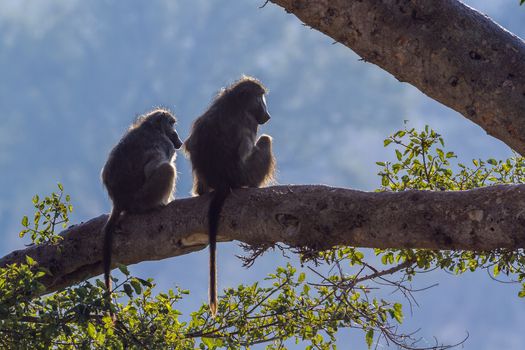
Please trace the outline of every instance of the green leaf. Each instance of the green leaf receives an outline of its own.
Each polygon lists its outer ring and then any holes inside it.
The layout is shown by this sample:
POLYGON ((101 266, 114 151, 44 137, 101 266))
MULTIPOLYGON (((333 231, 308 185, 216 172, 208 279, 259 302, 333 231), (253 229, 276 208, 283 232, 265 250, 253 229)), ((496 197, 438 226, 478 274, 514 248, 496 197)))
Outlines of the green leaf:
POLYGON ((146 280, 140 278, 136 278, 143 286, 148 287, 152 287, 152 283, 146 280))
POLYGON ((402 160, 402 155, 400 151, 396 149, 395 151, 397 159, 400 161, 402 160))
POLYGON ((32 199, 32 201, 35 205, 36 204, 39 202, 39 197, 38 195, 34 195, 32 199))
POLYGON ((102 345, 104 342, 106 337, 104 333, 100 332, 98 332, 96 337, 95 340, 98 345, 102 345))
POLYGON ((96 335, 96 329, 94 325, 90 322, 88 322, 87 328, 87 332, 89 336, 93 339, 95 339, 96 335))
POLYGON ((113 323, 114 323, 113 319, 110 315, 106 313, 102 318, 102 321, 105 326, 106 329, 109 328, 113 327, 113 323))
POLYGON ((497 165, 497 161, 495 159, 491 158, 492 159, 488 159, 487 162, 487 163, 492 165, 495 166, 497 165))
POLYGON ((354 255, 356 259, 361 260, 364 258, 364 254, 363 253, 359 251, 355 251, 354 255))
POLYGON ((57 183, 57 185, 61 192, 62 190, 63 192, 63 185, 61 183, 57 183))
POLYGON ((46 275, 47 274, 43 271, 39 271, 33 276, 36 278, 40 278, 46 275))
POLYGON ((23 216, 21 223, 24 227, 28 227, 29 225, 29 221, 27 216, 23 216))
POLYGON ((40 212, 36 212, 34 215, 34 219, 33 219, 36 225, 37 224, 40 222, 41 217, 42 217, 40 212))
POLYGON ((140 295, 142 291, 142 286, 140 282, 136 279, 133 279, 130 281, 131 285, 135 291, 135 293, 140 295))
POLYGON ((132 298, 133 296, 133 290, 131 286, 129 286, 131 285, 127 283, 122 287, 124 287, 124 291, 129 298, 132 298))
POLYGON ((400 323, 404 322, 403 321, 402 304, 398 303, 395 303, 394 306, 394 316, 396 320, 400 323))
POLYGON ((298 283, 302 283, 305 279, 305 273, 303 272, 299 275, 298 279, 298 283))
POLYGON ((442 150, 438 148, 437 147, 436 152, 440 158, 441 160, 445 160, 445 158, 443 150, 442 150))
POLYGON ((210 349, 214 349, 216 347, 215 340, 214 338, 210 338, 202 337, 201 339, 204 344, 210 349))
POLYGON ((374 335, 374 331, 373 329, 369 329, 367 332, 365 337, 367 345, 369 349, 372 347, 374 335))
POLYGON ((391 142, 392 144, 392 140, 390 139, 385 139, 384 142, 384 147, 387 147, 391 142))
POLYGON ((26 263, 30 266, 34 266, 36 263, 36 261, 32 258, 30 256, 26 256, 26 263))
POLYGON ((98 287, 104 289, 106 288, 105 283, 98 279, 97 278, 96 282, 95 282, 98 287))
POLYGON ((383 168, 386 164, 383 162, 377 162, 375 163, 379 166, 383 166, 383 168))
POLYGON ((118 264, 118 268, 124 275, 129 276, 129 274, 130 274, 128 269, 126 265, 120 264, 118 264))

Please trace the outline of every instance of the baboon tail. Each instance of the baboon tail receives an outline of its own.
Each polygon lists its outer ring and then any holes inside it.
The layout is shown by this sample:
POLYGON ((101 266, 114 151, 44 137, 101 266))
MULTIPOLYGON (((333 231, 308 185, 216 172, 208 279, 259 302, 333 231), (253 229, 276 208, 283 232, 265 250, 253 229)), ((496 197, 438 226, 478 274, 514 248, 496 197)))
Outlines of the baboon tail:
POLYGON ((111 263, 112 251, 113 237, 117 222, 121 212, 121 210, 117 208, 113 208, 109 218, 103 229, 104 238, 103 247, 103 258, 104 276, 104 280, 109 297, 110 299, 111 287, 111 281, 110 277, 111 263))
POLYGON ((221 189, 213 192, 213 196, 210 202, 208 214, 209 249, 209 271, 210 275, 209 290, 209 304, 212 315, 215 316, 217 312, 217 278, 216 255, 216 246, 219 221, 221 212, 226 199, 230 192, 230 189, 221 189))

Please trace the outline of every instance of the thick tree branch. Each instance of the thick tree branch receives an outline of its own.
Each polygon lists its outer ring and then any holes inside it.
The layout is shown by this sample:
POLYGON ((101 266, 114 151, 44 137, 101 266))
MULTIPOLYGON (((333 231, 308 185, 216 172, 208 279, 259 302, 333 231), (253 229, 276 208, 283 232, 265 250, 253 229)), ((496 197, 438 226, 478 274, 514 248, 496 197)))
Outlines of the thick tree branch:
POLYGON ((353 50, 365 60, 380 66, 401 81, 410 83, 430 97, 455 110, 479 125, 491 135, 501 140, 525 156, 525 45, 523 41, 475 10, 456 0, 427 1, 423 0, 400 1, 382 0, 353 1, 349 0, 270 0, 296 16, 306 24, 322 32, 353 50))
MULTIPOLYGON (((242 189, 234 191, 225 204, 220 229, 222 240, 237 240, 253 245, 270 245, 280 242, 296 247, 325 249, 340 245, 385 248, 411 248, 489 250, 497 248, 525 248, 525 185, 502 185, 460 192, 407 191, 403 192, 366 192, 322 186, 279 186, 262 189, 242 189)), ((149 260, 157 260, 189 253, 203 248, 207 245, 206 216, 209 197, 205 197, 176 200, 161 210, 147 214, 127 217, 121 221, 121 229, 115 236, 114 262, 132 264, 149 260)), ((54 276, 43 280, 50 292, 102 273, 102 243, 101 230, 108 216, 102 215, 87 222, 71 227, 62 233, 64 239, 58 246, 40 245, 13 252, 0 259, 0 266, 16 262, 23 262, 27 254, 52 272, 54 276)))

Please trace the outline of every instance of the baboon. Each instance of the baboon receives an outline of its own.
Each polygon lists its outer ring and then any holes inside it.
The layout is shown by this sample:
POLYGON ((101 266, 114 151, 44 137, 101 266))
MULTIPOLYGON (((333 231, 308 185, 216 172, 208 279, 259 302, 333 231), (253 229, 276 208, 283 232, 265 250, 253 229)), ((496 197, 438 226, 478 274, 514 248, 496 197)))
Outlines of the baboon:
POLYGON ((196 119, 192 127, 191 133, 184 146, 186 152, 191 160, 193 173, 193 195, 200 195, 213 191, 213 195, 208 210, 208 226, 210 257, 209 266, 210 270, 209 302, 212 315, 217 314, 216 249, 216 241, 220 214, 226 198, 232 189, 244 187, 259 187, 269 182, 273 177, 275 166, 275 161, 272 151, 272 138, 266 134, 257 138, 258 125, 266 123, 270 118, 265 101, 266 88, 255 78, 243 76, 240 80, 221 90, 212 102, 206 112, 196 119))
POLYGON ((110 216, 103 229, 104 238, 103 251, 104 279, 109 296, 111 292, 111 285, 110 274, 113 236, 118 220, 122 213, 130 214, 147 212, 168 203, 173 197, 176 179, 176 169, 174 163, 176 155, 175 150, 181 147, 182 143, 174 127, 176 119, 169 111, 162 109, 156 109, 138 118, 110 153, 107 161, 102 170, 101 176, 113 205, 110 216))

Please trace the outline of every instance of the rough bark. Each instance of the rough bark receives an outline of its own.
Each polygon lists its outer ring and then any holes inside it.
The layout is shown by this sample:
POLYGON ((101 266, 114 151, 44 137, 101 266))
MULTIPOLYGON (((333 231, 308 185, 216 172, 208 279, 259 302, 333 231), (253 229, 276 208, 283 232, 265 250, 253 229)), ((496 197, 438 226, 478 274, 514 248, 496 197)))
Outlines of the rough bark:
MULTIPOLYGON (((280 186, 261 189, 243 189, 234 191, 226 201, 220 225, 220 241, 236 240, 257 246, 266 246, 279 242, 302 248, 325 249, 340 245, 383 248, 410 248, 488 250, 499 248, 525 248, 525 185, 502 185, 460 192, 407 191, 403 192, 367 192, 322 186, 280 186)), ((122 219, 119 232, 115 236, 113 261, 127 265, 149 260, 157 260, 189 253, 203 248, 207 245, 206 216, 209 197, 176 200, 161 210, 144 215, 130 216, 122 219)), ((64 239, 58 246, 40 245, 13 252, 0 259, 0 266, 24 261, 27 254, 54 274, 43 281, 50 292, 100 274, 102 270, 101 257, 102 242, 101 231, 108 215, 102 215, 87 222, 71 227, 62 233, 64 239)))
POLYGON ((441 0, 437 1, 419 0, 404 1, 400 0, 269 0, 296 16, 306 24, 352 49, 366 61, 376 64, 403 82, 408 82, 430 97, 453 109, 480 126, 489 134, 501 140, 525 156, 525 45, 522 40, 475 10, 456 0, 441 0))

